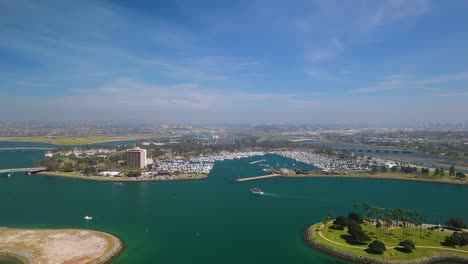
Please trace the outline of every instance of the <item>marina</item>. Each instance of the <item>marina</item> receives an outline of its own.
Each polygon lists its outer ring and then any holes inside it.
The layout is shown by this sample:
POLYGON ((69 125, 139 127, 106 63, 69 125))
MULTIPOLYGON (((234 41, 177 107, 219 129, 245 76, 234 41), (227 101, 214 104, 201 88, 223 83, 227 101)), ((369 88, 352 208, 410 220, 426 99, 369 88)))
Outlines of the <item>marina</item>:
MULTIPOLYGON (((277 165, 291 169, 314 170, 313 166, 267 152, 261 158, 245 152, 242 158, 234 154, 226 154, 230 159, 214 162, 208 177, 202 181, 144 182, 126 182, 122 186, 116 182, 94 182, 67 178, 42 176, 32 177, 19 173, 10 178, 0 177, 0 192, 4 201, 0 206, 1 213, 0 226, 31 228, 57 228, 94 229, 113 234, 123 240, 125 248, 121 255, 112 261, 113 264, 134 263, 178 263, 201 262, 208 264, 219 263, 219 256, 227 257, 225 263, 289 263, 296 264, 307 263, 342 264, 346 262, 308 248, 302 237, 303 228, 311 223, 322 221, 331 206, 337 211, 343 211, 352 206, 355 201, 369 200, 383 208, 395 208, 405 204, 427 215, 429 222, 434 222, 448 215, 468 218, 467 212, 459 210, 459 204, 451 202, 468 200, 466 186, 446 185, 441 188, 440 184, 365 179, 327 178, 297 178, 262 176, 262 183, 249 180, 232 183, 240 176, 247 178, 264 174, 263 168, 273 168, 277 165), (248 190, 259 187, 264 194, 259 196, 253 194, 248 190), (265 158, 263 163, 253 166, 248 163, 265 158), (244 241, 252 241, 256 247, 247 246, 244 241), (289 252, 302 252, 299 254, 284 254, 285 250, 289 252), (337 196, 329 189, 334 189, 342 195, 337 196), (184 237, 184 244, 174 237, 184 237), (91 216, 93 220, 84 220, 83 216, 91 216), (433 199, 433 193, 438 193, 439 199, 433 199), (233 256, 233 251, 244 252, 233 256), (399 195, 395 195, 394 189, 399 189, 399 195), (226 222, 230 222, 230 228, 226 229, 226 222), (224 246, 219 248, 220 239, 224 246), (211 248, 217 248, 215 255, 211 248)), ((11 168, 15 166, 30 167, 42 156, 37 154, 28 160, 19 152, 12 160, 16 163, 2 164, 11 168)), ((0 153, 0 158, 5 159, 4 153, 0 153)))

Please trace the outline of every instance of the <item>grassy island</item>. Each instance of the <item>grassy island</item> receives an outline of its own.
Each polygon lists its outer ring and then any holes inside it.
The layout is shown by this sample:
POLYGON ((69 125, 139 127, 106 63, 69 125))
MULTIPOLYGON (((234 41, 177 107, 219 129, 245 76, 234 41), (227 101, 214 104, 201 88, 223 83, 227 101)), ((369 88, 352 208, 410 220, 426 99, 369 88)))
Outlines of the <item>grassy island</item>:
POLYGON ((106 233, 89 230, 67 229, 59 230, 37 229, 20 229, 0 228, 0 255, 8 256, 17 259, 26 264, 33 263, 67 263, 71 264, 84 263, 107 263, 121 252, 123 248, 123 243, 116 237, 106 233))
MULTIPOLYGON (((332 255, 359 263, 401 263, 401 261, 408 263, 432 263, 442 261, 468 263, 468 233, 461 228, 446 226, 424 224, 414 219, 425 219, 418 213, 400 210, 387 210, 383 211, 380 218, 361 217, 360 213, 351 212, 348 217, 340 216, 332 221, 329 216, 325 221, 313 225, 305 230, 305 240, 311 246, 332 255)), ((466 226, 461 219, 451 219, 450 221, 466 226)), ((377 211, 369 210, 369 217, 377 211)))

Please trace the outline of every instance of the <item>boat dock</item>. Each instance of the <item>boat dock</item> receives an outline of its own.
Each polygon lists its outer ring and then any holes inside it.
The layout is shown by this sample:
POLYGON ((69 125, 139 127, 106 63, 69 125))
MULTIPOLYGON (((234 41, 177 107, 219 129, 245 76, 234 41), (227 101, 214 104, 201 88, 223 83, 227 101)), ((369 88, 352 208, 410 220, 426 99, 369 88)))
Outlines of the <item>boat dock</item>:
POLYGON ((264 179, 270 178, 281 177, 283 176, 279 174, 269 174, 271 175, 257 176, 245 178, 240 178, 235 180, 235 182, 241 182, 252 181, 264 179))

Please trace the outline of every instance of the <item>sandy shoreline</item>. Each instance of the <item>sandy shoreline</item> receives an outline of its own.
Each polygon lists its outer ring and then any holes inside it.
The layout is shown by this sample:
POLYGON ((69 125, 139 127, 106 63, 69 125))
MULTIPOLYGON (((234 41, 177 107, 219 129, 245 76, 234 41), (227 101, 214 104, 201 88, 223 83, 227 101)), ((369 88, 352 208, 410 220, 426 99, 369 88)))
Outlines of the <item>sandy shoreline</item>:
POLYGON ((32 263, 68 263, 72 264, 85 263, 92 263, 99 264, 108 263, 114 258, 123 250, 124 246, 123 242, 118 238, 110 234, 91 230, 71 229, 20 229, 0 228, 0 255, 11 257, 27 264, 32 263))
POLYGON ((46 171, 37 173, 38 175, 49 176, 59 177, 72 178, 95 181, 116 182, 138 182, 161 181, 171 181, 194 180, 199 180, 207 178, 208 176, 204 174, 199 176, 200 175, 184 175, 174 176, 174 178, 167 179, 165 178, 159 178, 151 179, 135 177, 119 177, 97 176, 90 176, 76 175, 57 172, 52 172, 46 171))

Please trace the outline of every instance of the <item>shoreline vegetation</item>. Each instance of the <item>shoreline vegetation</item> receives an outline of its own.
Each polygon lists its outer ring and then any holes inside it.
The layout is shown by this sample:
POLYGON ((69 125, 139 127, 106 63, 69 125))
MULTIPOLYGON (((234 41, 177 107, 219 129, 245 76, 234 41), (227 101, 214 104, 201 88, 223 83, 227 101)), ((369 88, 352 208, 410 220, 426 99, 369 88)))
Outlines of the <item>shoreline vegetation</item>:
POLYGON ((75 172, 57 172, 45 171, 37 173, 37 174, 45 176, 49 176, 70 178, 74 178, 78 179, 96 181, 119 182, 136 182, 159 181, 167 181, 190 180, 200 180, 209 177, 205 174, 184 174, 174 175, 154 176, 154 178, 138 177, 120 177, 100 176, 92 175, 88 176, 76 174, 75 172))
POLYGON ((81 145, 103 143, 119 141, 126 141, 143 139, 148 136, 141 136, 135 135, 137 136, 101 136, 79 137, 71 137, 67 136, 61 137, 0 137, 0 141, 19 142, 26 142, 45 143, 57 145, 61 145, 65 146, 68 145, 81 145))
POLYGON ((72 264, 85 263, 92 263, 99 264, 108 263, 113 259, 120 254, 124 247, 123 242, 118 238, 110 234, 91 230, 75 229, 24 229, 0 228, 0 256, 6 256, 17 260, 25 264, 40 263, 68 263, 72 264))
POLYGON ((239 178, 234 181, 237 182, 241 182, 261 180, 265 179, 274 178, 343 178, 366 179, 398 180, 412 181, 423 182, 442 183, 451 184, 468 185, 468 181, 456 179, 457 178, 437 177, 425 176, 403 173, 398 172, 376 173, 375 174, 369 173, 351 173, 339 175, 333 174, 328 174, 321 172, 310 172, 307 174, 291 174, 287 175, 281 174, 272 174, 268 175, 256 176, 245 178, 239 178))
POLYGON ((313 224, 304 230, 304 240, 309 246, 333 256, 348 260, 354 263, 375 263, 382 264, 405 263, 424 264, 444 261, 468 263, 468 234, 464 220, 460 218, 449 218, 443 226, 438 222, 434 224, 429 224, 426 217, 418 211, 399 209, 381 208, 364 202, 361 206, 354 204, 354 210, 346 215, 340 215, 332 219, 332 212, 330 212, 324 221, 313 224))

